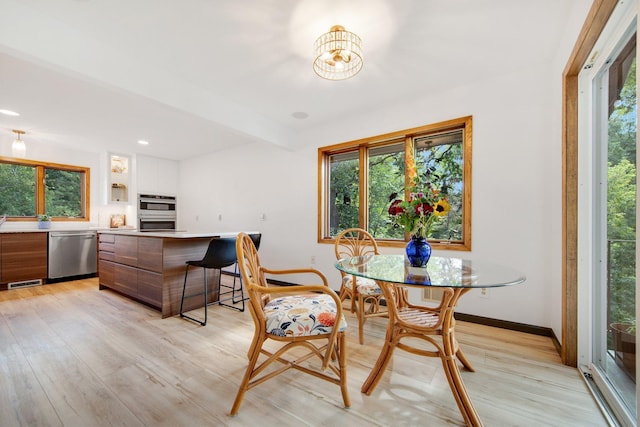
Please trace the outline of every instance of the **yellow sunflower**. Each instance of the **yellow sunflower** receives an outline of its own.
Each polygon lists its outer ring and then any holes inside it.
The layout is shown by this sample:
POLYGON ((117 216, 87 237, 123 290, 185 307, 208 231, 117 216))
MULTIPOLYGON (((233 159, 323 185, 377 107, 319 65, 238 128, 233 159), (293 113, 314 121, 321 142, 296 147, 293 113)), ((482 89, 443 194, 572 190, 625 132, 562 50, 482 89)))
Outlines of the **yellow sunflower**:
POLYGON ((436 216, 444 216, 448 213, 450 209, 450 205, 446 199, 441 199, 434 205, 433 214, 436 216))

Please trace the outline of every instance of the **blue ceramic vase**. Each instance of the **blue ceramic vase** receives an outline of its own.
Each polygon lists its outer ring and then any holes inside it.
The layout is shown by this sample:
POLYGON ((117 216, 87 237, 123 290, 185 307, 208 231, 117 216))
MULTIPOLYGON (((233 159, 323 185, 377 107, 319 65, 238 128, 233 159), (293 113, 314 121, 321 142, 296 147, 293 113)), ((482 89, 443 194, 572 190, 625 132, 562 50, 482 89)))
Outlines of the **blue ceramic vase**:
POLYGON ((432 248, 428 241, 425 238, 417 236, 412 236, 406 247, 406 252, 409 262, 412 267, 425 267, 430 259, 432 248))

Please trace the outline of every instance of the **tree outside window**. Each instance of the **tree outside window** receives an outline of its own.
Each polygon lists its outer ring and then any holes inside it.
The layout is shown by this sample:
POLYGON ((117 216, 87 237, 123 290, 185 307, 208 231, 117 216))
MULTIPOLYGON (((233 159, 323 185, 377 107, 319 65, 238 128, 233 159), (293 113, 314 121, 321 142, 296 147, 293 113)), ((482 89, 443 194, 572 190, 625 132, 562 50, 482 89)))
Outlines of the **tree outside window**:
POLYGON ((446 218, 431 229, 429 239, 434 246, 446 245, 448 249, 470 250, 471 234, 470 213, 471 201, 471 116, 449 121, 323 148, 319 148, 319 169, 323 174, 320 180, 319 241, 331 242, 338 233, 347 228, 358 227, 366 229, 383 245, 399 245, 408 239, 402 229, 395 225, 388 213, 390 202, 396 198, 404 198, 411 182, 406 172, 406 160, 410 155, 414 159, 418 178, 421 183, 428 182, 445 194, 452 209, 446 218))
POLYGON ((89 217, 89 168, 32 161, 26 161, 9 158, 0 158, 0 215, 6 215, 8 220, 36 220, 37 215, 46 214, 56 219, 75 220, 82 220, 87 221, 89 217))

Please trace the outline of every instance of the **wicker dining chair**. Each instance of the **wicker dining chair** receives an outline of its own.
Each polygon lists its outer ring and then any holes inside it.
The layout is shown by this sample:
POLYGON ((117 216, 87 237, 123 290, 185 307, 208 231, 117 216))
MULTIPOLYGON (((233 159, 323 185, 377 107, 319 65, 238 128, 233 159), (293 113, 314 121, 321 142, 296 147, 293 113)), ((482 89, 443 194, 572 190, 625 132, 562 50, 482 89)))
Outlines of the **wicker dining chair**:
POLYGON ((339 296, 328 286, 327 278, 318 270, 308 269, 271 270, 261 266, 257 251, 250 237, 245 233, 240 233, 237 238, 236 248, 241 277, 249 297, 249 307, 255 326, 255 332, 247 354, 249 361, 231 410, 230 415, 237 415, 246 391, 290 369, 298 370, 339 385, 345 407, 350 407, 350 400, 348 395, 346 373, 346 325, 339 296), (267 282, 265 274, 311 274, 320 284, 282 286, 270 286, 267 282), (267 349, 262 346, 268 341, 282 344, 277 350, 267 349), (320 366, 316 367, 307 362, 315 356, 321 360, 320 366), (301 354, 301 350, 308 350, 307 354, 301 354), (294 354, 287 353, 294 349, 294 354))
MULTIPOLYGON (((339 294, 341 302, 349 297, 351 304, 351 313, 355 312, 358 319, 359 344, 363 344, 364 338, 363 328, 366 318, 387 316, 387 309, 381 309, 381 303, 383 296, 381 289, 374 280, 355 276, 341 272, 342 280, 339 294)), ((337 259, 349 258, 357 256, 364 257, 368 255, 379 254, 378 246, 373 236, 364 229, 356 228, 350 228, 341 232, 335 239, 334 250, 337 259)))

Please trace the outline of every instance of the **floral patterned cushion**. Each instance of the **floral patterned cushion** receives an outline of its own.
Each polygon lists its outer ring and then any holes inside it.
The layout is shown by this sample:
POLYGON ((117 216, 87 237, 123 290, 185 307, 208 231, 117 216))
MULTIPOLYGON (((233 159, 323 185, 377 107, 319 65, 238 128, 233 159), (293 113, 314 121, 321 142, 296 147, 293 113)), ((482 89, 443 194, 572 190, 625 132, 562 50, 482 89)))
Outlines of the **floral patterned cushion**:
MULTIPOLYGON (((356 275, 356 288, 357 292, 366 295, 371 295, 373 296, 382 294, 382 290, 374 280, 368 278, 358 277, 356 275)), ((345 286, 352 287, 352 281, 354 276, 348 275, 343 278, 343 282, 345 286)))
MULTIPOLYGON (((274 299, 264 306, 264 312, 266 319, 266 329, 269 334, 280 336, 303 336, 318 335, 330 333, 336 322, 336 314, 337 310, 335 302, 329 295, 323 294, 287 296, 274 299)), ((343 316, 339 321, 339 331, 346 331, 347 325, 343 316)))

